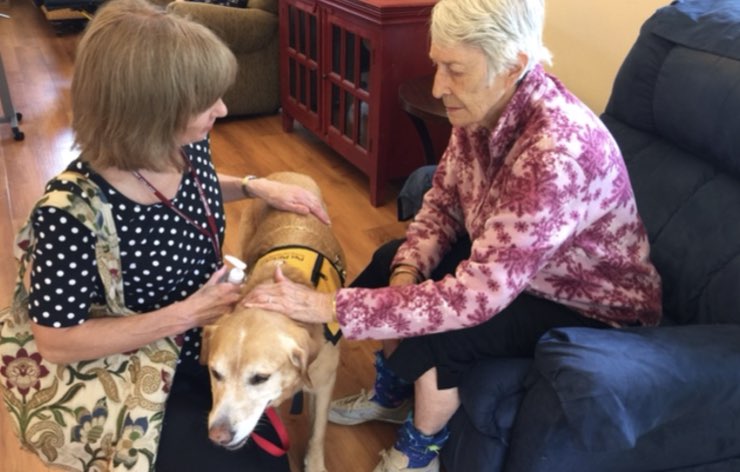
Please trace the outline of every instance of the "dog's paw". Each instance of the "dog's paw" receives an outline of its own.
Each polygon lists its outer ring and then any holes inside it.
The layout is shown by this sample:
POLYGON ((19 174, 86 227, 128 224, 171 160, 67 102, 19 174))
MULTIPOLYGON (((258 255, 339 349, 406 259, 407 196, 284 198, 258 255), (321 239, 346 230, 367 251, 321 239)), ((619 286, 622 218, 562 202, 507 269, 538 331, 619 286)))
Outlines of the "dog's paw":
POLYGON ((325 466, 324 462, 323 457, 318 458, 316 457, 310 457, 310 455, 305 458, 304 465, 304 472, 328 472, 325 466))

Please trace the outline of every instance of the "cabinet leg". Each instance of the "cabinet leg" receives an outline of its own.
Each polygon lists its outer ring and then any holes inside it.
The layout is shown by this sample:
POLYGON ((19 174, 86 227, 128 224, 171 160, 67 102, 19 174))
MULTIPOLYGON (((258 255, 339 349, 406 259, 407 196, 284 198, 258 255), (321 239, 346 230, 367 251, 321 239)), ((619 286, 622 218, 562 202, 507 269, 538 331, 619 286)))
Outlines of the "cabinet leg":
POLYGON ((381 182, 381 179, 372 179, 371 177, 369 186, 370 188, 370 202, 373 207, 377 207, 381 206, 384 202, 385 192, 385 182, 381 182))
POLYGON ((289 133, 293 131, 294 120, 293 116, 288 113, 283 108, 282 113, 282 125, 283 131, 289 133))

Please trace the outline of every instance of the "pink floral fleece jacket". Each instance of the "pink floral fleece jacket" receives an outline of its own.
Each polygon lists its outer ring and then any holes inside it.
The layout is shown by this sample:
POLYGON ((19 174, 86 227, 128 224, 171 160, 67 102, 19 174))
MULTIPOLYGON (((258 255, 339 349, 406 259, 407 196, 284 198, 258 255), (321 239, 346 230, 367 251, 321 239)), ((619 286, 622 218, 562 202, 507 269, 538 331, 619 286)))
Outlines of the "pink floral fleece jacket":
POLYGON ((598 118, 539 65, 526 75, 493 130, 455 128, 420 211, 408 228, 406 242, 399 248, 393 264, 414 264, 427 277, 459 235, 467 231, 473 243, 470 258, 459 265, 454 273, 437 282, 429 280, 417 285, 377 289, 348 288, 340 290, 337 297, 337 311, 345 336, 357 339, 407 337, 474 326, 494 317, 523 291, 559 303, 616 327, 628 324, 656 325, 661 315, 661 281, 650 260, 646 232, 638 214, 625 164, 614 140, 598 118))

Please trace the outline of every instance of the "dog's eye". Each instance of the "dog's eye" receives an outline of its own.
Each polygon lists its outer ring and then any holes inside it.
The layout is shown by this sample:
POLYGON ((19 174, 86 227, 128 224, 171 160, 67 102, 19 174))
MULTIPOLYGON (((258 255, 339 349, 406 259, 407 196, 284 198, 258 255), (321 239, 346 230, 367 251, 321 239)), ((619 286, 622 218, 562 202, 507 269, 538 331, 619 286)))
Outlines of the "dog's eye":
POLYGON ((257 385, 261 384, 265 382, 269 379, 269 375, 254 374, 249 380, 250 385, 257 385))
POLYGON ((223 375, 216 370, 214 369, 210 369, 211 376, 212 376, 214 380, 218 381, 222 381, 223 379, 223 375))

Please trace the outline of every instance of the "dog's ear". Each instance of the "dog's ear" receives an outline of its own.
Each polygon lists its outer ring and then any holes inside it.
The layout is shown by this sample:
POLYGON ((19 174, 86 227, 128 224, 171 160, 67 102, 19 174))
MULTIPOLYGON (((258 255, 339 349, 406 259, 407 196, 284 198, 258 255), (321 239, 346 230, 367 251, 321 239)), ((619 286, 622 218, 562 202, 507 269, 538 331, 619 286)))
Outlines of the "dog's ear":
POLYGON ((308 366, 310 362, 309 356, 310 354, 309 341, 308 336, 302 336, 296 340, 296 343, 291 351, 290 358, 292 364, 300 371, 303 382, 309 389, 314 388, 308 374, 308 366))
POLYGON ((216 327, 215 325, 206 325, 202 330, 201 350, 200 352, 199 363, 204 366, 208 364, 208 360, 210 340, 216 327))

